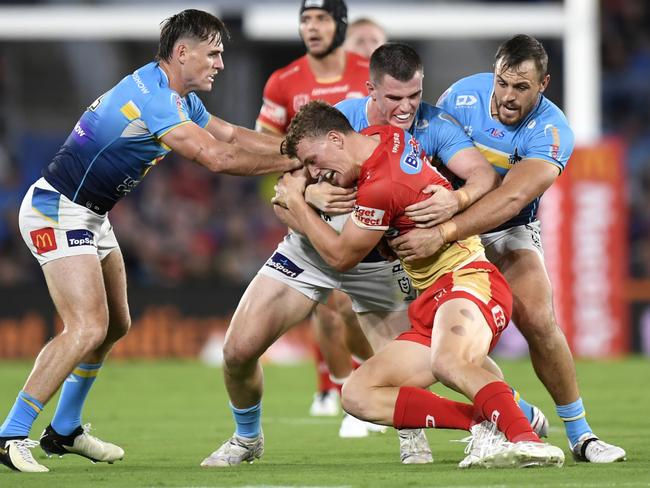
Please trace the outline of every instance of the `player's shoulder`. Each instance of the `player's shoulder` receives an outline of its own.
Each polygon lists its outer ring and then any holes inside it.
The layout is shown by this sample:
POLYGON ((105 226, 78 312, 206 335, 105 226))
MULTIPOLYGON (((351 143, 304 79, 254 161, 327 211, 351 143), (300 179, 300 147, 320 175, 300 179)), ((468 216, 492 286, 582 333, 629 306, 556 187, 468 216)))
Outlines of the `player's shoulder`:
POLYGON ((301 75, 305 73, 309 68, 307 60, 306 55, 305 55, 298 58, 285 66, 278 69, 273 72, 268 80, 274 79, 280 82, 285 82, 301 75))
POLYGON ((532 132, 548 132, 551 127, 566 135, 572 136, 573 132, 565 115, 559 107, 546 97, 542 97, 539 104, 526 123, 526 128, 532 132))
POLYGON ((345 99, 335 104, 335 108, 336 108, 347 116, 351 114, 356 113, 360 111, 365 111, 365 107, 368 101, 369 96, 359 98, 351 98, 345 99))
POLYGON ((346 51, 346 64, 356 71, 362 71, 367 73, 369 69, 369 59, 366 58, 358 54, 351 52, 346 51))
POLYGON ((447 108, 448 110, 460 108, 472 108, 477 107, 480 101, 489 99, 493 86, 493 81, 494 77, 493 73, 478 73, 460 79, 452 84, 438 99, 436 105, 447 108))

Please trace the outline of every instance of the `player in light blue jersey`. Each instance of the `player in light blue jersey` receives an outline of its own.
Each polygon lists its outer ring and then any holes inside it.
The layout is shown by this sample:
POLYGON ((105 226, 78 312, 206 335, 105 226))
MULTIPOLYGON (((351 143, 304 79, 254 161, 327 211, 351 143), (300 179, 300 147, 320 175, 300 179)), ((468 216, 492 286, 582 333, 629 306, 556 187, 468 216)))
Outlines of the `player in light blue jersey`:
POLYGON ((20 209, 19 224, 25 242, 41 265, 53 301, 64 324, 64 331, 52 339, 40 352, 32 371, 0 429, 0 462, 19 472, 45 472, 49 469, 37 462, 29 450, 39 444, 27 438, 33 423, 43 407, 63 383, 59 402, 52 421, 41 435, 40 445, 47 454, 78 454, 91 460, 110 463, 123 458, 124 449, 90 435, 88 424, 82 426, 81 417, 83 404, 104 360, 115 343, 128 332, 130 323, 123 258, 107 215, 115 203, 130 192, 155 165, 171 150, 214 171, 240 175, 251 175, 291 169, 299 164, 281 155, 279 138, 261 134, 228 123, 209 114, 193 90, 210 91, 216 74, 223 68, 223 41, 229 34, 223 22, 207 12, 186 10, 167 19, 162 28, 157 61, 136 70, 99 98, 86 110, 53 160, 43 171, 43 177, 30 187, 20 209))
POLYGON ((528 35, 517 35, 502 44, 496 52, 494 73, 479 74, 462 79, 450 87, 440 98, 439 104, 460 122, 477 147, 504 177, 502 184, 464 212, 448 220, 431 217, 426 203, 409 207, 407 215, 425 227, 436 226, 429 230, 416 230, 394 240, 392 244, 398 255, 409 260, 420 259, 436 252, 443 244, 475 234, 481 234, 488 258, 499 267, 511 286, 514 297, 513 320, 527 340, 534 369, 556 403, 557 413, 564 423, 570 446, 576 460, 600 463, 608 463, 625 459, 625 450, 597 439, 587 422, 577 382, 573 360, 566 340, 554 317, 551 286, 544 266, 540 235, 540 225, 536 215, 540 198, 564 169, 573 149, 574 141, 573 134, 562 112, 543 95, 551 77, 547 73, 547 55, 541 43, 528 35))

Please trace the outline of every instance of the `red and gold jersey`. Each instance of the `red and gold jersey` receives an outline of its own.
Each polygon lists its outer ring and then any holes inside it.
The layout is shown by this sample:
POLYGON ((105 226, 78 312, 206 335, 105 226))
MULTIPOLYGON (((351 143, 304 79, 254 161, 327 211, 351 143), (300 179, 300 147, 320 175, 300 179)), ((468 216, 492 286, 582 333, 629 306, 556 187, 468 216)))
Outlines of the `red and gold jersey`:
MULTIPOLYGON (((405 207, 429 197, 421 191, 429 184, 441 185, 452 191, 450 183, 429 163, 417 140, 404 130, 389 126, 374 126, 361 131, 366 135, 380 135, 380 143, 369 159, 362 165, 357 184, 358 190, 356 206, 352 216, 353 221, 362 228, 373 230, 384 230, 389 235, 395 236, 406 232, 414 227, 414 223, 405 215, 405 207)), ((435 254, 429 258, 413 263, 403 263, 404 268, 411 278, 415 289, 424 290, 443 274, 455 270, 474 259, 484 250, 477 235, 468 238, 445 245, 435 254)))
POLYGON ((307 55, 303 56, 285 67, 275 71, 268 80, 265 86, 263 96, 263 104, 256 125, 277 133, 285 134, 291 120, 304 104, 312 100, 321 100, 333 105, 347 98, 357 98, 364 97, 368 94, 366 84, 369 78, 369 61, 358 55, 346 52, 345 70, 342 76, 335 79, 316 79, 309 66, 307 55))

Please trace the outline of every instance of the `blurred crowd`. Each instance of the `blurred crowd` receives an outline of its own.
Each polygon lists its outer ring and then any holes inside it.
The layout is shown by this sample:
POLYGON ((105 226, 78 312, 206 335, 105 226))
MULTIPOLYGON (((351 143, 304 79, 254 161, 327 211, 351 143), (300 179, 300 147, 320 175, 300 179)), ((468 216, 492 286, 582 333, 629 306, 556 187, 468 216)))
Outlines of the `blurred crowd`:
MULTIPOLYGON (((213 175, 203 168, 169 155, 145 178, 145 182, 128 197, 119 202, 110 215, 124 255, 131 282, 166 286, 178 286, 191 281, 226 281, 231 284, 246 284, 270 255, 286 230, 275 217, 269 203, 275 178, 244 178, 213 175)), ((602 0, 601 5, 603 122, 605 134, 622 136, 628 148, 626 157, 630 211, 630 275, 639 278, 650 278, 650 82, 650 2, 643 0, 602 0)), ((37 175, 33 167, 25 166, 23 153, 8 150, 19 146, 8 144, 10 131, 2 117, 0 121, 0 286, 41 282, 42 278, 35 262, 21 241, 17 221, 18 208, 24 192, 37 175)), ((0 49, 0 99, 8 68, 0 49)))
POLYGON ((602 59, 603 127, 606 134, 620 135, 625 141, 627 146, 626 164, 628 177, 628 193, 630 209, 630 273, 632 277, 650 278, 650 82, 650 3, 645 0, 603 0, 601 13, 602 35, 602 59))

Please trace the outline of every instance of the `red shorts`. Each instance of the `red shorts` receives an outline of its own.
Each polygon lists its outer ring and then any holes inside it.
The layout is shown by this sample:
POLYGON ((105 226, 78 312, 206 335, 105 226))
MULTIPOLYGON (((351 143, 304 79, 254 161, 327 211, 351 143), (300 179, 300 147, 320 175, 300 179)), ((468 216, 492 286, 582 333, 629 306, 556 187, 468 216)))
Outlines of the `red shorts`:
POLYGON ((470 300, 479 307, 492 331, 493 338, 490 344, 490 351, 495 346, 501 333, 509 323, 512 311, 512 296, 510 288, 503 276, 493 264, 485 261, 477 261, 469 264, 455 271, 447 273, 438 279, 428 288, 410 305, 408 312, 411 329, 397 337, 398 340, 407 340, 430 346, 432 330, 435 315, 439 307, 449 300, 457 298, 465 298, 470 300))

